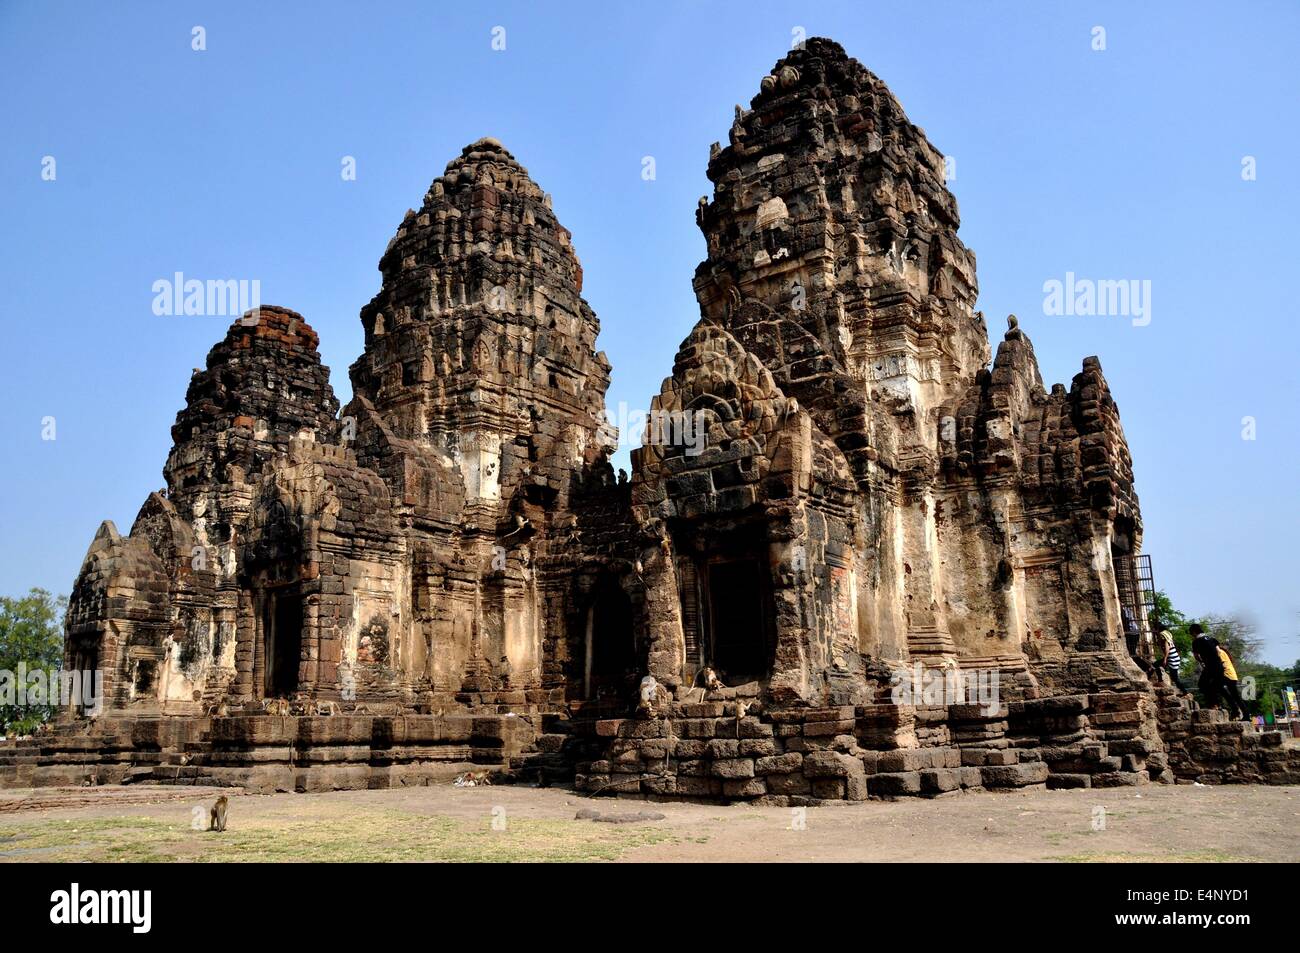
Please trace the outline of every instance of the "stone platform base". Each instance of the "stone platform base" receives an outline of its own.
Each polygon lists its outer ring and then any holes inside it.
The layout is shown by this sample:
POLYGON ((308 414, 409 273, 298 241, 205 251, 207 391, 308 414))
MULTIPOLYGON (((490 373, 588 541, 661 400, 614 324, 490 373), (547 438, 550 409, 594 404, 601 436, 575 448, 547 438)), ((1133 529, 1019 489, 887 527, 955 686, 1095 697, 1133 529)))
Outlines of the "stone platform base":
POLYGON ((531 719, 511 714, 493 715, 435 715, 299 717, 244 715, 225 718, 102 718, 94 722, 70 722, 31 739, 0 743, 0 787, 119 784, 136 782, 236 786, 253 793, 381 788, 445 782, 464 770, 507 769, 520 762, 524 751, 532 749, 536 732, 531 719))
POLYGON ((1149 691, 1104 692, 1012 701, 996 707, 872 705, 761 710, 738 717, 737 699, 675 702, 658 718, 610 718, 610 709, 586 706, 565 714, 524 713, 297 716, 244 715, 217 718, 120 716, 63 724, 32 739, 0 743, 0 787, 43 787, 141 783, 240 787, 251 793, 381 788, 449 782, 463 770, 498 771, 507 780, 572 783, 589 795, 790 805, 873 798, 940 797, 964 790, 1132 786, 1160 782, 1300 784, 1300 751, 1285 746, 1280 731, 1262 732, 1215 711, 1198 711, 1167 687, 1149 691))
POLYGON ((1300 783, 1300 752, 1284 752, 1279 732, 1258 732, 1217 712, 1190 712, 1187 703, 1150 690, 1062 696, 1018 701, 991 710, 972 705, 913 707, 888 704, 817 709, 774 710, 738 718, 734 702, 675 705, 661 719, 611 719, 567 725, 568 732, 603 742, 603 755, 577 767, 575 786, 588 794, 787 805, 911 796, 935 797, 970 789, 1061 788, 1132 786, 1190 778, 1211 782, 1300 783), (1162 732, 1172 739, 1168 752, 1162 732))

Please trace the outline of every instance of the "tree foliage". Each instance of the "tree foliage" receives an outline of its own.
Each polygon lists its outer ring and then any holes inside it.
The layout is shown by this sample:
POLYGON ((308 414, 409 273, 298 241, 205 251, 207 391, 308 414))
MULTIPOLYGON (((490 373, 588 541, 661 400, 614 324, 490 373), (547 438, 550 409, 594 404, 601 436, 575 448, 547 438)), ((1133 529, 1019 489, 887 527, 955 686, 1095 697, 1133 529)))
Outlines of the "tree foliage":
MULTIPOLYGON (((36 670, 56 670, 61 667, 63 650, 63 624, 68 600, 65 596, 54 597, 46 590, 34 588, 24 597, 0 597, 0 671, 10 673, 10 679, 16 680, 21 665, 28 672, 36 670)), ((53 716, 53 705, 5 704, 6 699, 0 697, 0 732, 26 733, 53 716)))

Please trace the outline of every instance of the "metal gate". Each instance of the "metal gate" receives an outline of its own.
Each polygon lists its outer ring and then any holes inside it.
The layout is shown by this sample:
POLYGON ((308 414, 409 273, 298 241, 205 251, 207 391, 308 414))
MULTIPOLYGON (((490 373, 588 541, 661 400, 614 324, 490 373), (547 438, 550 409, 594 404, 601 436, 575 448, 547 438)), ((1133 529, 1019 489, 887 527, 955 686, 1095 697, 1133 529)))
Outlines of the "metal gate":
POLYGON ((1113 559, 1119 596, 1122 607, 1128 610, 1142 634, 1141 644, 1146 647, 1150 640, 1151 624, 1156 614, 1156 592, 1150 555, 1115 555, 1113 559))

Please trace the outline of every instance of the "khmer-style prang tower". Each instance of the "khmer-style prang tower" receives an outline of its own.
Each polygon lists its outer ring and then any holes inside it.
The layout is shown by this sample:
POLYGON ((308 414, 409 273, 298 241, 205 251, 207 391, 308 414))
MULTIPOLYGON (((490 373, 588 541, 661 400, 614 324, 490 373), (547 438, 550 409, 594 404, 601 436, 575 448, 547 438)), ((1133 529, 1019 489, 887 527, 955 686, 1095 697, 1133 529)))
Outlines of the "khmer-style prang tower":
POLYGON ((571 776, 583 791, 792 803, 995 787, 1119 785, 1178 778, 1297 783, 1300 769, 1277 735, 1228 724, 1150 683, 1125 650, 1124 627, 1148 620, 1133 571, 1143 536, 1131 462, 1116 406, 1096 358, 1087 358, 1069 386, 1044 387, 1029 339, 1013 318, 994 352, 976 298, 975 256, 962 244, 942 157, 878 78, 831 41, 814 38, 779 61, 708 161, 714 191, 695 212, 709 249, 694 278, 701 315, 656 398, 630 483, 613 478, 603 401, 610 374, 569 235, 523 167, 492 138, 468 145, 403 221, 380 261, 382 289, 361 311, 366 349, 351 368, 354 399, 340 411, 305 320, 271 306, 238 320, 192 378, 164 473, 126 537, 104 522, 87 553, 68 609, 66 667, 103 671, 105 696, 97 717, 68 709, 55 732, 0 749, 0 783, 197 779, 290 791, 429 782, 477 763, 524 775, 571 776))

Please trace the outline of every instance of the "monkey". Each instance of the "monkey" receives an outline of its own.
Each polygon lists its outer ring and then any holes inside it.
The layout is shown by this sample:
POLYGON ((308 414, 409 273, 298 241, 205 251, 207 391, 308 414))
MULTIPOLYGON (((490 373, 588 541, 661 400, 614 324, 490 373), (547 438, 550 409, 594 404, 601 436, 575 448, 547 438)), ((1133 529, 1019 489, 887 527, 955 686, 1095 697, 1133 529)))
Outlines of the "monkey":
POLYGON ((267 713, 273 715, 285 716, 289 715, 289 704, 287 700, 283 699, 265 699, 263 702, 263 710, 267 713))
POLYGON ((647 675, 641 682, 639 690, 639 701, 637 711, 638 716, 645 717, 651 717, 654 713, 654 706, 657 683, 653 676, 647 675))
POLYGON ((500 539, 503 543, 520 534, 532 528, 531 522, 526 518, 520 514, 516 513, 513 516, 514 527, 500 539))
POLYGON ((711 667, 705 667, 698 672, 694 683, 694 690, 698 690, 700 703, 704 701, 709 692, 720 690, 725 687, 711 667))
POLYGON ((735 734, 738 740, 740 736, 740 726, 741 722, 745 717, 750 706, 750 703, 739 700, 736 702, 735 719, 735 734))
POLYGON ((223 832, 226 830, 228 803, 228 798, 224 795, 217 798, 213 806, 210 810, 210 831, 223 832))
POLYGON ((321 716, 326 716, 331 717, 337 715, 339 711, 336 703, 332 701, 318 703, 317 708, 317 714, 321 716))
POLYGON ((646 675, 641 681, 639 689, 639 702, 637 710, 637 716, 655 718, 659 717, 662 704, 667 701, 667 690, 651 675, 646 675))

